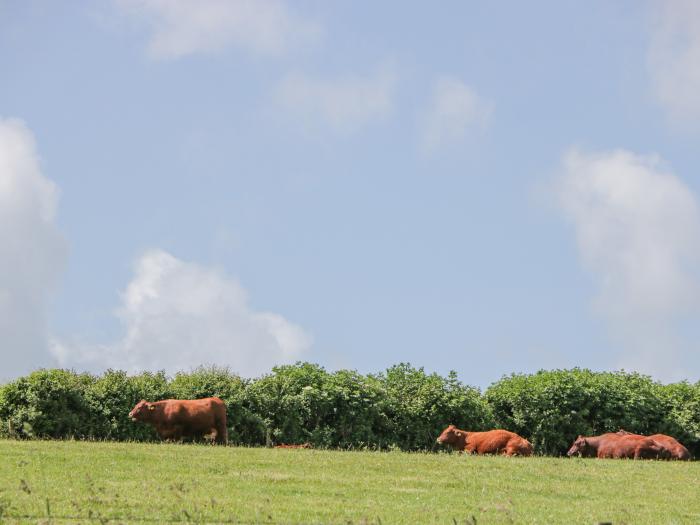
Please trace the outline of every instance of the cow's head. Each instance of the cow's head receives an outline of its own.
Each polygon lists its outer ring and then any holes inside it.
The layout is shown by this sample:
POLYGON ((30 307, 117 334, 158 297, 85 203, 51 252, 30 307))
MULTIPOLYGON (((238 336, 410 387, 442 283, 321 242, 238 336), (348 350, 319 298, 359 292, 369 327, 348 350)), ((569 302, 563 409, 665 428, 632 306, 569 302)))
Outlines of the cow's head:
POLYGON ((151 418, 156 408, 154 404, 149 402, 145 400, 141 400, 136 405, 129 413, 129 418, 133 421, 149 421, 151 418))
POLYGON ((584 456, 588 454, 591 447, 587 440, 584 436, 579 435, 567 453, 568 457, 578 454, 584 456))
POLYGON ((457 428, 453 425, 449 425, 440 435, 437 439, 437 443, 443 445, 448 445, 458 450, 463 450, 466 445, 467 437, 467 433, 457 428))

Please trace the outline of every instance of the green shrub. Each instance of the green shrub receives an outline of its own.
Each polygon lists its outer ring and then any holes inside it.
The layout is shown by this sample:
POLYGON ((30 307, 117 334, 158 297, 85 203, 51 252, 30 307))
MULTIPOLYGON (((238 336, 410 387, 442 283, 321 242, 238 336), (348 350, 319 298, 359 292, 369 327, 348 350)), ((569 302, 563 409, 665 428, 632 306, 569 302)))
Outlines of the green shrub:
POLYGON ((90 419, 90 408, 84 396, 84 391, 95 379, 87 374, 77 374, 67 370, 57 369, 47 370, 41 369, 5 385, 0 390, 0 418, 7 424, 7 433, 18 437, 27 438, 35 437, 44 438, 88 437, 85 421, 90 419))
POLYGON ((483 397, 478 390, 461 383, 453 371, 445 377, 402 363, 376 375, 365 375, 346 369, 330 373, 318 365, 303 362, 274 368, 271 373, 254 380, 243 379, 225 368, 203 367, 168 378, 164 372, 129 375, 122 371, 109 370, 99 377, 66 370, 40 370, 0 387, 0 435, 24 438, 83 438, 142 441, 159 439, 151 426, 130 421, 127 414, 140 399, 154 401, 169 398, 191 399, 218 396, 226 402, 230 443, 252 445, 311 442, 315 447, 423 450, 436 448, 435 437, 449 423, 468 430, 506 428, 531 440, 538 454, 563 454, 578 434, 593 435, 622 428, 643 434, 664 433, 675 436, 697 455, 700 451, 700 383, 662 385, 640 374, 620 372, 594 372, 582 369, 543 371, 531 375, 513 374, 491 385, 483 397))
POLYGON ((246 405, 257 418, 252 423, 251 434, 259 444, 314 442, 315 445, 322 445, 312 437, 318 434, 318 429, 322 420, 328 409, 327 404, 328 395, 324 389, 328 374, 322 367, 308 363, 296 363, 298 364, 274 367, 272 373, 251 382, 246 392, 246 405))
POLYGON ((153 440, 157 438, 155 431, 149 425, 139 424, 131 421, 128 416, 129 411, 142 399, 157 400, 172 397, 172 391, 169 387, 167 378, 163 372, 153 373, 146 372, 136 376, 129 376, 123 371, 108 370, 103 376, 98 378, 85 390, 84 395, 90 407, 91 417, 88 424, 87 432, 91 437, 114 440, 153 440))
POLYGON ((407 450, 416 450, 434 447, 438 435, 448 424, 455 424, 459 428, 475 431, 489 429, 493 423, 492 413, 477 389, 464 385, 457 380, 456 372, 450 372, 446 379, 434 373, 426 374, 423 368, 416 369, 405 363, 401 363, 376 376, 382 387, 383 393, 382 405, 389 423, 389 429, 382 444, 407 450))
POLYGON ((665 426, 665 407, 659 394, 661 386, 647 377, 635 373, 615 372, 593 372, 589 370, 575 369, 569 370, 541 371, 532 375, 515 374, 504 378, 489 387, 484 395, 492 409, 498 426, 518 433, 531 440, 537 452, 543 454, 564 454, 577 435, 592 435, 624 429, 637 433, 654 433, 665 426))
POLYGON ((312 442, 328 447, 355 448, 381 448, 388 441, 388 434, 391 430, 390 421, 386 413, 385 393, 380 382, 376 378, 364 376, 352 370, 340 370, 327 376, 323 392, 325 392, 323 416, 314 432, 316 433, 312 438, 312 442))
POLYGON ((364 376, 354 371, 341 370, 331 374, 319 366, 308 363, 298 363, 294 365, 275 367, 272 373, 252 382, 246 392, 251 414, 259 416, 257 424, 258 439, 263 443, 299 443, 308 442, 318 447, 367 448, 384 448, 393 447, 411 450, 430 448, 441 430, 451 422, 475 429, 485 429, 491 420, 490 412, 477 390, 460 384, 453 372, 447 379, 404 364, 393 367, 383 374, 364 376))
POLYGON ((681 382, 660 387, 660 394, 666 415, 663 428, 658 431, 677 437, 696 457, 700 455, 700 382, 693 384, 681 382))

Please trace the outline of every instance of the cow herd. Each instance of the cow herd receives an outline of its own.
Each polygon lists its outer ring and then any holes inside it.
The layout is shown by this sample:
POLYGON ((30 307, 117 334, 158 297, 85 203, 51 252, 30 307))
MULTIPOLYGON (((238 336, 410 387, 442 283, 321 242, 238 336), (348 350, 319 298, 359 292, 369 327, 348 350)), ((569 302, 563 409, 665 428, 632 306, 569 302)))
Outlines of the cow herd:
MULTIPOLYGON (((152 425, 161 439, 178 441, 182 439, 193 439, 205 437, 217 444, 227 444, 226 405, 219 397, 211 397, 197 400, 167 400, 152 402, 141 400, 129 413, 130 419, 152 425)), ((655 459, 670 459, 687 460, 691 458, 689 451, 673 437, 662 434, 644 436, 621 430, 615 433, 608 433, 597 436, 578 436, 566 455, 575 456, 605 458, 655 459)), ((508 456, 532 456, 534 447, 529 441, 515 433, 501 429, 479 432, 464 431, 450 424, 437 438, 437 443, 462 452, 481 454, 500 454, 508 456)), ((284 445, 283 448, 310 448, 308 444, 298 445, 284 445)))
POLYGON ((645 436, 628 432, 623 429, 615 433, 610 433, 589 437, 579 436, 568 451, 567 456, 580 455, 584 457, 646 459, 666 459, 689 460, 691 456, 687 448, 671 436, 660 434, 645 436))
MULTIPOLYGON (((647 436, 639 435, 623 430, 613 433, 608 433, 597 436, 578 436, 567 453, 569 457, 574 456, 621 459, 621 458, 638 459, 668 459, 689 460, 691 456, 688 450, 673 437, 662 434, 647 436)), ((470 432, 459 429, 450 424, 437 439, 438 444, 449 446, 456 450, 480 454, 495 454, 529 456, 534 452, 530 442, 515 433, 500 429, 483 432, 470 432)))

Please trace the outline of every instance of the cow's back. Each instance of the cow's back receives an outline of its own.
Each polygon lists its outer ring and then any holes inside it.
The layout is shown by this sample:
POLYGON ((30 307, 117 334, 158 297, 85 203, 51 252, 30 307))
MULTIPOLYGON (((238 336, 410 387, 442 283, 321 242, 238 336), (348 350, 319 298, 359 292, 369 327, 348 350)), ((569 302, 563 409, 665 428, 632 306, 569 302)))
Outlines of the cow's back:
POLYGON ((632 444, 632 440, 628 439, 631 435, 620 435, 611 433, 598 436, 599 440, 597 451, 597 458, 612 458, 633 457, 634 453, 634 445, 632 444))
POLYGON ((218 400, 218 398, 204 398, 193 400, 182 400, 170 399, 162 401, 164 408, 163 412, 165 417, 171 422, 184 421, 189 421, 196 419, 207 418, 215 412, 217 404, 214 400, 218 400))
POLYGON ((627 458, 651 458, 658 457, 662 450, 660 446, 655 441, 648 437, 633 434, 625 435, 611 434, 613 435, 606 435, 599 445, 597 458, 612 458, 616 459, 627 458))
POLYGON ((688 460, 691 458, 690 453, 687 448, 671 436, 660 434, 655 434, 648 437, 663 447, 673 459, 688 460))
POLYGON ((468 434, 467 443, 467 451, 482 454, 492 454, 499 453, 506 450, 510 444, 514 444, 525 440, 515 433, 501 429, 482 432, 472 432, 468 434))
POLYGON ((177 400, 171 399, 163 401, 163 424, 168 425, 175 425, 181 427, 185 435, 197 434, 208 431, 213 428, 221 427, 221 421, 225 429, 226 413, 225 405, 222 400, 216 397, 207 398, 192 400, 177 400))

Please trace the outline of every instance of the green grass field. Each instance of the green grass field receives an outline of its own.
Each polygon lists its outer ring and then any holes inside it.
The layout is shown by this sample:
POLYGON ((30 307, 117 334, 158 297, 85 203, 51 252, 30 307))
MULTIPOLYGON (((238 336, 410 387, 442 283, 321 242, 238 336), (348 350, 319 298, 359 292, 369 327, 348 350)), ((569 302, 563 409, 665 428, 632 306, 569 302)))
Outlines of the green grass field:
POLYGON ((479 457, 454 454, 424 454, 262 449, 192 445, 78 442, 0 441, 0 511, 6 523, 29 522, 58 523, 168 523, 172 522, 223 523, 553 523, 700 523, 700 463, 578 459, 479 457))

